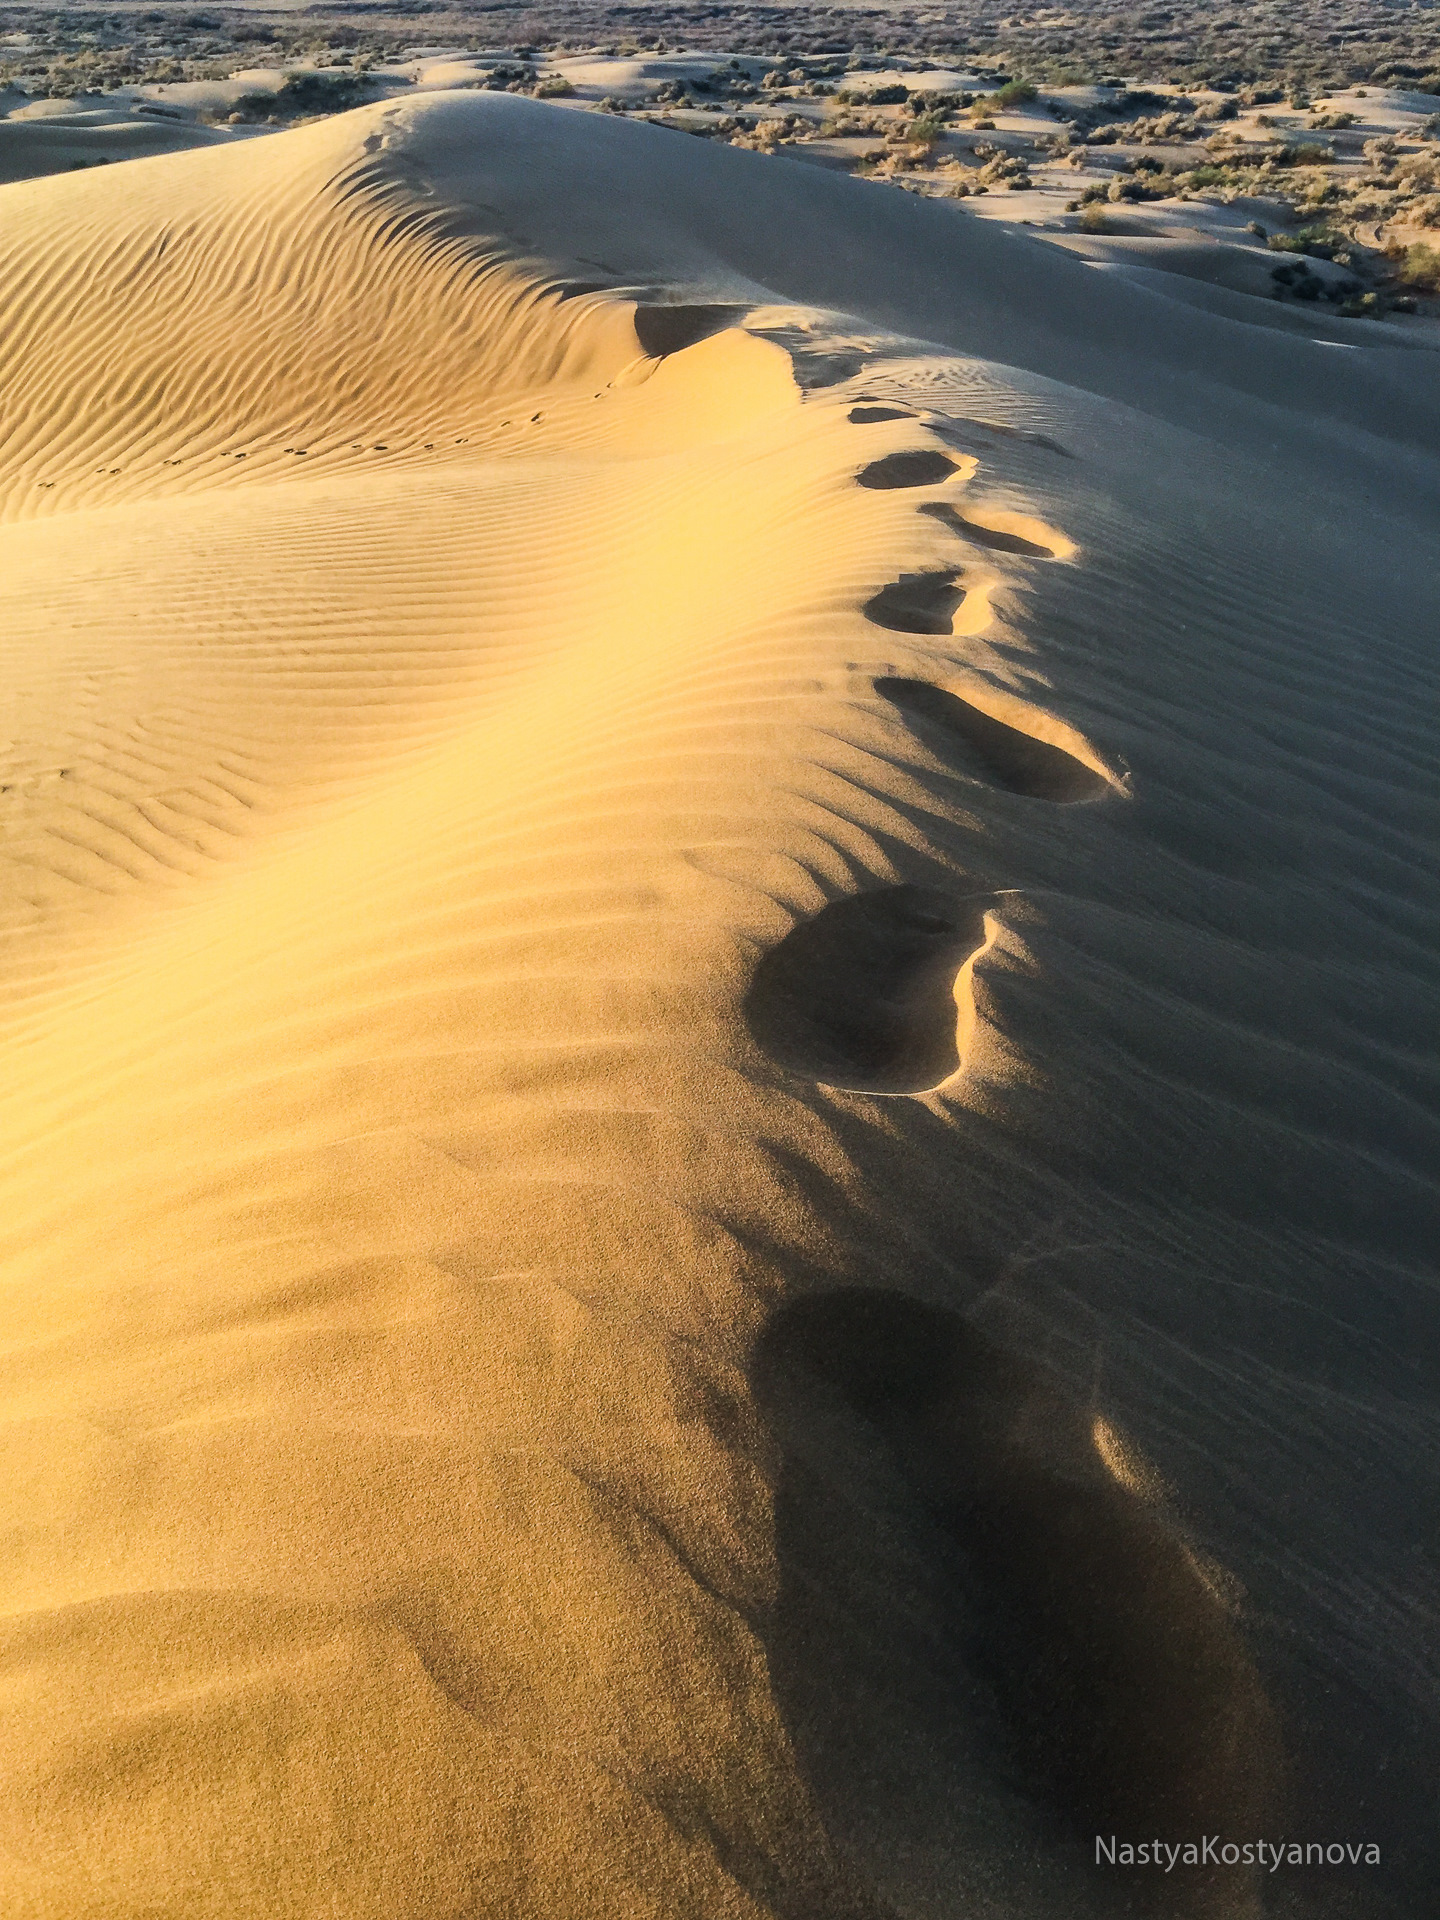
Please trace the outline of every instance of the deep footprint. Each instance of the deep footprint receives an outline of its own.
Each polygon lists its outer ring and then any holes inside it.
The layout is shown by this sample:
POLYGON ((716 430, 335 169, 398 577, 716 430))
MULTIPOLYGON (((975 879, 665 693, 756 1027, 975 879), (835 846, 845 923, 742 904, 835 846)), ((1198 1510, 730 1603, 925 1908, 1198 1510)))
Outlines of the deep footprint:
POLYGON ((875 690, 907 715, 944 732, 950 747, 961 744, 969 770, 1009 791, 1053 802, 1070 804, 1097 799, 1113 790, 1111 781, 1065 749, 1002 722, 959 696, 925 681, 888 677, 875 680, 875 690))
POLYGON ((945 503, 937 502, 923 505, 920 511, 940 521, 961 537, 990 549, 1034 558, 1053 559, 1056 555, 1053 549, 1014 533, 981 525, 964 517, 953 507, 945 503))
POLYGON ((918 574, 904 574, 872 597, 862 610, 873 624, 891 631, 933 635, 947 635, 953 631, 953 616, 966 595, 956 583, 957 569, 918 574))
POLYGON ((836 901, 796 927, 760 961, 744 1003, 745 1017, 754 1041, 779 1064, 823 1084, 854 1091, 909 1095, 933 1090, 956 1072, 961 1063, 956 980, 963 966, 985 943, 984 915, 993 895, 960 896, 915 886, 897 886, 836 901))
POLYGON ((1184 1840, 1203 1832, 1256 1833, 1278 1804, 1284 1771, 1275 1719, 1257 1670, 1223 1598, 1161 1508, 1115 1476, 1097 1438, 1103 1427, 1054 1374, 996 1345, 960 1316, 894 1292, 855 1287, 805 1297, 779 1310, 757 1347, 757 1375, 774 1393, 800 1372, 823 1381, 875 1428, 959 1555, 965 1578, 955 1594, 956 1617, 970 1620, 971 1658, 986 1671, 1033 1789, 1081 1836, 1112 1830, 1184 1840))
POLYGON ((939 483, 958 470, 958 463, 940 451, 916 450, 893 453, 869 464, 857 476, 858 484, 867 488, 880 490, 932 485, 939 483))
POLYGON ((739 305, 691 305, 639 304, 635 309, 633 322, 637 338, 647 356, 658 358, 680 351, 740 322, 752 309, 739 305))

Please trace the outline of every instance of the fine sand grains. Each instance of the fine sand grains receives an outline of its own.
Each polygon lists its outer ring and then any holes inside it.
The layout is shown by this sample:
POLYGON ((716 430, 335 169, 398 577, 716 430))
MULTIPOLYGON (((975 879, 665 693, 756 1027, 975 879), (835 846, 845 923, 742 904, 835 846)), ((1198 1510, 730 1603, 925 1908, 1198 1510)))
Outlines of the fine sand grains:
MULTIPOLYGON (((1422 532, 1340 520, 1313 448, 1350 434, 1357 469, 1384 471, 1388 376, 1369 365, 1293 425, 1288 572, 1256 580, 1247 342, 1214 363, 1213 441, 1165 414, 1198 335, 1070 262, 930 224, 944 209, 875 211, 869 188, 499 95, 365 110, 266 141, 5 188, 0 895, 6 1462, 0 1824, 7 1911, 35 1920, 248 1915, 433 1920, 1111 1914, 1159 1896, 1090 1865, 1095 1822, 1179 1835, 1355 1809, 1389 1840, 1423 1797, 1433 1721, 1433 1591, 1415 1543, 1430 1499, 1423 1250, 1434 1212, 1433 1068, 1419 1043, 1434 915, 1421 896, 1431 740, 1416 716, 1422 532), (1110 352, 1117 299, 1136 305, 1135 411, 1107 399, 1124 355, 1060 380, 1067 328, 1110 352), (1007 367, 949 334, 963 299, 1043 316, 1007 367), (925 258, 925 297, 863 264, 892 243, 925 258), (1395 1755, 1383 1786, 1352 1787, 1356 1745, 1395 1755)), ((1259 1912, 1240 1869, 1170 1882, 1156 1912, 1259 1912)), ((1364 1897, 1402 1899, 1425 1865, 1404 1852, 1364 1897)))

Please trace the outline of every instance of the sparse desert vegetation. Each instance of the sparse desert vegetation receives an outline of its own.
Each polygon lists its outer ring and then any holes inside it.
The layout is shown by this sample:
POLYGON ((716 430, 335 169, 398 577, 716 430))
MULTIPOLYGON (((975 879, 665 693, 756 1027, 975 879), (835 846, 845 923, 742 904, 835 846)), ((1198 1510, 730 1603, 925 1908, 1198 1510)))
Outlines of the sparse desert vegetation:
POLYGON ((919 17, 894 9, 841 14, 810 7, 710 10, 702 20, 673 8, 537 7, 505 14, 514 44, 493 48, 491 17, 436 1, 368 10, 362 26, 342 9, 270 14, 154 7, 106 13, 0 8, 0 112, 43 111, 53 132, 64 103, 91 114, 107 106, 246 136, 415 89, 464 87, 525 94, 573 109, 618 114, 747 150, 841 169, 1093 247, 1148 248, 1147 264, 1167 266, 1204 233, 1237 256, 1207 263, 1231 290, 1329 306, 1350 317, 1440 316, 1432 258, 1440 221, 1440 9, 1397 10, 1370 0, 1350 7, 1110 8, 1018 18, 982 2, 919 17), (413 40, 419 14, 432 41, 413 40))

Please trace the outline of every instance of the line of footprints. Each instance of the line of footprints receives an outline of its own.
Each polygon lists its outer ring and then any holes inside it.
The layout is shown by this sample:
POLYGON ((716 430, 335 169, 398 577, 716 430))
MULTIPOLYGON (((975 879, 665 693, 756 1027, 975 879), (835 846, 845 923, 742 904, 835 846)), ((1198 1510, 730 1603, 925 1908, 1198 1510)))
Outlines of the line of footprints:
MULTIPOLYGON (((745 999, 744 1014, 753 1039, 778 1065, 835 1088, 892 1095, 933 1092, 961 1068, 955 991, 958 974, 985 942, 984 920, 995 894, 962 896, 937 888, 901 884, 836 900, 797 926, 759 961, 745 999)), ((946 686, 912 678, 881 676, 872 685, 940 756, 967 776, 1033 800, 1064 805, 1092 801, 1123 789, 1123 783, 1059 745, 1008 724, 946 686)), ((872 624, 901 634, 948 635, 965 592, 958 567, 899 577, 872 596, 863 611, 872 624)), ((870 463, 856 476, 862 487, 878 489, 936 485, 958 470, 956 462, 939 449, 897 452, 870 463)), ((966 518, 949 503, 929 503, 920 509, 972 544, 1046 561, 1057 557, 1055 547, 966 518)), ((899 407, 857 404, 848 416, 856 425, 915 416, 899 407)))
MULTIPOLYGON (((1004 1734, 999 1750, 1007 1776, 1035 1795, 1074 1840, 1119 1827, 1182 1842, 1194 1833, 1264 1831, 1284 1804, 1288 1772, 1280 1726, 1238 1621, 1239 1584, 1191 1543, 1169 1507, 1163 1484, 1093 1403, 1047 1365, 991 1339, 960 1312, 896 1289, 851 1284, 795 1293, 772 1316, 756 1349, 758 1391, 782 1404, 797 1371, 823 1383, 879 1436, 936 1530, 935 1579, 963 1636, 966 1672, 956 1710, 974 1712, 970 1674, 984 1675, 1004 1734)), ((832 1087, 894 1094, 932 1092, 960 1069, 958 977, 985 941, 984 919, 995 898, 902 884, 840 899, 797 926, 757 966, 745 1007, 752 1035, 776 1061, 832 1087)), ((952 766, 1034 801, 1068 804, 1127 789, 1124 779, 982 711, 950 687, 885 676, 872 684, 952 766)), ((1254 1912, 1250 1871, 1221 1865, 1188 1882, 1126 1886, 1126 1911, 1169 1920, 1254 1912)), ((874 623, 901 633, 948 634, 962 595, 956 570, 903 578, 881 589, 864 609, 874 623)), ((873 463, 858 476, 865 486, 933 485, 956 467, 940 452, 904 452, 873 463)), ((921 507, 969 540, 1038 558, 1074 550, 966 520, 949 504, 921 507)), ((899 409, 857 405, 851 422, 909 417, 899 409)), ((1027 710, 1052 736, 1070 731, 1027 710)))

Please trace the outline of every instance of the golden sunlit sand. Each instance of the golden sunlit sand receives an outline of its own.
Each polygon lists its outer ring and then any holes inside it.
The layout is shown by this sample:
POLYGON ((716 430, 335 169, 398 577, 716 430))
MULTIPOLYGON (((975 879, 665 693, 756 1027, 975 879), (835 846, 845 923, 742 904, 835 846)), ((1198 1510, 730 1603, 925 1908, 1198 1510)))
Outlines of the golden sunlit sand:
POLYGON ((4 1345, 4 1905, 17 1920, 441 1920, 1401 1912, 1383 1880, 1278 1896, 1239 1870, 1146 1886, 1090 1868, 1092 1831, 1373 1837, 1403 1866, 1434 1759, 1433 1411, 1425 1265, 1435 1223, 1431 692, 1438 362, 1416 348, 1338 348, 1212 316, 894 191, 502 94, 369 107, 274 137, 3 187, 4 436, 0 472, 4 1345))

